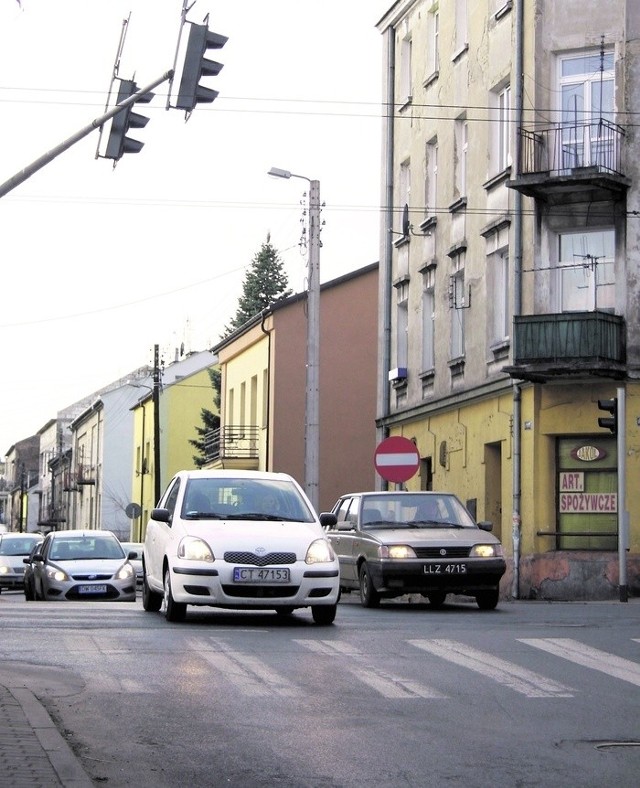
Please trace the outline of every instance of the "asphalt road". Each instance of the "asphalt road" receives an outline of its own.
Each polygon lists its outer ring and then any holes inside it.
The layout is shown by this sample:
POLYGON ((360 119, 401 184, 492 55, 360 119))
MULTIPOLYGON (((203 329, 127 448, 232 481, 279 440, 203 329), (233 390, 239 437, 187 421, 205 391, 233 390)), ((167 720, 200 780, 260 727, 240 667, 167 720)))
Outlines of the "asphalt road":
POLYGON ((306 610, 283 621, 271 613, 252 614, 190 608, 185 624, 168 624, 160 614, 145 613, 139 603, 27 603, 20 594, 0 594, 0 660, 22 670, 96 785, 165 787, 272 786, 327 788, 426 786, 599 786, 636 787, 640 782, 640 601, 596 603, 503 602, 494 612, 480 612, 474 603, 459 602, 434 611, 427 604, 385 603, 378 611, 361 609, 355 598, 343 597, 334 626, 317 627, 306 610))

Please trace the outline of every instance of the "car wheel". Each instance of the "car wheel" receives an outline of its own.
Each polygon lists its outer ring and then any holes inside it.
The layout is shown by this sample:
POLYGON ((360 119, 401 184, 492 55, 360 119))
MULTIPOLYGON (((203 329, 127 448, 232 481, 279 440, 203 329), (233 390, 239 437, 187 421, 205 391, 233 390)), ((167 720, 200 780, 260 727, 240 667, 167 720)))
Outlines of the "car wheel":
POLYGON ((162 595, 156 592, 152 591, 148 584, 147 579, 145 574, 143 581, 142 590, 142 599, 143 609, 148 612, 158 612, 161 607, 163 599, 162 595))
POLYGON ((275 611, 278 616, 285 617, 291 615, 294 611, 295 608, 292 606, 280 606, 276 608, 275 607, 275 611))
POLYGON ((312 616, 315 623, 319 625, 329 625, 334 623, 337 610, 337 604, 335 605, 316 605, 312 606, 312 616))
POLYGON ((25 583, 24 588, 25 601, 33 601, 34 599, 34 595, 31 587, 29 583, 25 583))
POLYGON ((427 595, 430 603, 430 606, 438 609, 443 607, 446 597, 446 593, 442 592, 432 592, 427 595))
POLYGON ((174 600, 172 595, 170 577, 170 571, 167 567, 164 577, 164 607, 165 617, 167 621, 174 622, 184 621, 186 614, 186 603, 179 603, 174 600))
POLYGON ((374 587, 367 564, 363 563, 360 568, 359 572, 360 594, 361 605, 368 608, 378 607, 380 603, 380 596, 374 587))
POLYGON ((484 591, 477 594, 476 597, 477 604, 480 610, 494 610, 498 604, 499 598, 499 589, 492 589, 494 590, 484 591))

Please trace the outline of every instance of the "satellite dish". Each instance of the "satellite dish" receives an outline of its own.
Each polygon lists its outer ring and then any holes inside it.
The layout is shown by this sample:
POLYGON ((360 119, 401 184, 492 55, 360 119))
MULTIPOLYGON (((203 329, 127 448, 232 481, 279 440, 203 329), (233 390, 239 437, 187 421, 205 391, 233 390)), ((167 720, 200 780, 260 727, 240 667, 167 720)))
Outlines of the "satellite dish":
POLYGON ((125 510, 126 516, 130 519, 136 519, 141 516, 142 511, 141 506, 134 502, 127 504, 125 510))

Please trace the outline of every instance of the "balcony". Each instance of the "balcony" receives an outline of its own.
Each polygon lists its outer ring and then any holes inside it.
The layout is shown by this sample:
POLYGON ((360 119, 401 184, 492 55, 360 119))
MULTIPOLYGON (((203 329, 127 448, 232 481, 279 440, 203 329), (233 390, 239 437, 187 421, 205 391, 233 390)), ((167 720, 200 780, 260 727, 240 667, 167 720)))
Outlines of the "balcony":
POLYGON ((524 195, 556 204, 601 199, 610 200, 623 196, 632 181, 623 174, 622 159, 622 149, 625 133, 623 128, 605 119, 593 122, 568 124, 560 123, 545 129, 530 130, 523 128, 518 129, 520 140, 520 154, 516 178, 508 182, 508 186, 519 191, 524 195))
POLYGON ((623 318, 607 312, 594 311, 569 313, 514 316, 514 365, 503 369, 513 378, 538 382, 565 377, 604 377, 616 379, 624 379, 626 372, 625 335, 623 318))
POLYGON ((260 428, 254 425, 250 426, 239 426, 230 425, 208 432, 205 438, 205 455, 207 467, 258 470, 260 428))

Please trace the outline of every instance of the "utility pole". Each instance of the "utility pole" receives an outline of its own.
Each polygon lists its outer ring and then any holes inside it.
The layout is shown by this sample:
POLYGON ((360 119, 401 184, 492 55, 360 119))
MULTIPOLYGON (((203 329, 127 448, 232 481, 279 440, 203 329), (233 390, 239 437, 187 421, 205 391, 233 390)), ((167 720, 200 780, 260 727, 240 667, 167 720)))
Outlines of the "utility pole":
POLYGON ((319 507, 319 376, 320 344, 320 185, 318 180, 311 180, 309 195, 309 216, 310 226, 309 239, 310 243, 308 269, 307 320, 307 372, 305 456, 305 481, 307 495, 317 512, 319 507))
POLYGON ((153 410, 154 461, 154 505, 157 505, 161 496, 161 474, 160 431, 160 393, 161 379, 159 357, 159 345, 155 344, 154 349, 153 388, 152 392, 153 410))

